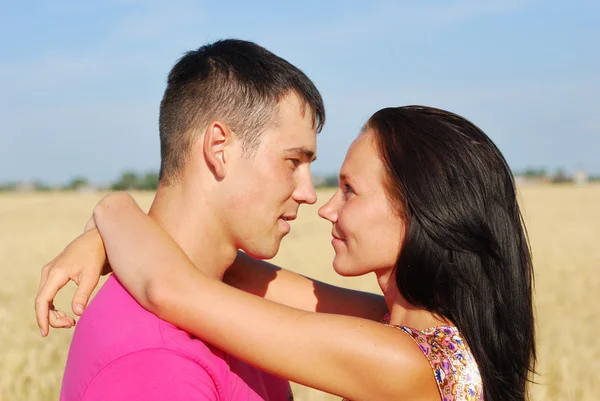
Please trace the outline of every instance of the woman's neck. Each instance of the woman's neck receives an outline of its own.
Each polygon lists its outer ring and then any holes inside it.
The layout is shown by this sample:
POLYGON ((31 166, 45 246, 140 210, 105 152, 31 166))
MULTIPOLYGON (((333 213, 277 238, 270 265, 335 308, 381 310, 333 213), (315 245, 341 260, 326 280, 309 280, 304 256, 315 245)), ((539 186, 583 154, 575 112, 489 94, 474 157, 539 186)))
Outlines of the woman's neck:
POLYGON ((442 325, 452 325, 452 323, 422 308, 416 307, 408 302, 402 295, 398 289, 396 282, 395 268, 384 271, 376 272, 378 283, 383 293, 390 312, 390 325, 405 326, 419 330, 442 325))

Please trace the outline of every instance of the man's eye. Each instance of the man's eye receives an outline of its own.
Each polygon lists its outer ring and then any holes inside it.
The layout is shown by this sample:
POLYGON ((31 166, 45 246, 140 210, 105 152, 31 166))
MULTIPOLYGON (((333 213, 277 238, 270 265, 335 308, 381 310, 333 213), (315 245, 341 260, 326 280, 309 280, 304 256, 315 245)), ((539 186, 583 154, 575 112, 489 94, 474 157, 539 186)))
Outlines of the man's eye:
POLYGON ((347 194, 353 194, 354 192, 353 188, 348 184, 344 184, 344 193, 347 194))
POLYGON ((298 167, 301 163, 302 162, 298 159, 287 159, 291 161, 294 167, 298 167))

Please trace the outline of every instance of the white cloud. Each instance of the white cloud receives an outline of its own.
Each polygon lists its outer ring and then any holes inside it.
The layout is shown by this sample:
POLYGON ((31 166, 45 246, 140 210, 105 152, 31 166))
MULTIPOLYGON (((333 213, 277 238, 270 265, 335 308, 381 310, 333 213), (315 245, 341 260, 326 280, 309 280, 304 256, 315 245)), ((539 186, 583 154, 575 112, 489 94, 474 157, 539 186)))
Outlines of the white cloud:
MULTIPOLYGON (((23 60, 0 61, 0 76, 9 78, 0 80, 0 91, 14 98, 26 98, 41 92, 53 92, 62 90, 67 87, 76 90, 80 84, 88 87, 96 82, 108 81, 112 78, 122 76, 124 71, 144 71, 162 69, 164 65, 171 65, 174 59, 172 56, 165 58, 161 46, 149 46, 154 38, 169 39, 173 42, 177 42, 173 37, 184 27, 201 22, 202 14, 198 8, 198 4, 187 1, 161 2, 156 1, 150 2, 127 1, 115 0, 118 4, 140 5, 139 10, 135 9, 125 13, 104 31, 95 47, 89 47, 86 52, 72 53, 56 53, 23 60)), ((182 49, 174 48, 172 53, 182 49)), ((164 77, 167 72, 161 70, 164 77)))
POLYGON ((596 120, 594 121, 589 121, 585 126, 587 130, 591 133, 600 133, 600 120, 596 120))
POLYGON ((159 2, 152 4, 140 3, 140 8, 134 13, 129 14, 118 21, 110 36, 116 40, 146 40, 156 38, 163 38, 167 35, 176 33, 184 27, 196 24, 200 25, 206 23, 202 10, 198 7, 198 3, 183 1, 171 1, 169 2, 159 2))
POLYGON ((341 18, 315 30, 311 33, 311 37, 332 41, 341 40, 346 41, 357 38, 366 37, 379 37, 383 34, 389 35, 394 33, 399 41, 415 40, 419 35, 429 32, 434 32, 449 26, 479 17, 489 15, 506 14, 529 7, 533 4, 532 0, 481 1, 475 0, 459 0, 457 1, 432 1, 385 3, 377 6, 367 3, 366 7, 351 14, 342 14, 341 18))

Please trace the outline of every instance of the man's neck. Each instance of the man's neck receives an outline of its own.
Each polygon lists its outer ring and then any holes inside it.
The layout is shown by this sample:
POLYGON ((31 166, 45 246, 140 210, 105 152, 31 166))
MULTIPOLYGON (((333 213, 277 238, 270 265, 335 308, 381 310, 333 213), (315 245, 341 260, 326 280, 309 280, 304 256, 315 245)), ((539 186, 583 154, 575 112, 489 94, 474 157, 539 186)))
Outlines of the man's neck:
POLYGON ((196 198, 186 190, 184 185, 177 185, 173 186, 159 186, 148 215, 171 236, 192 262, 196 268, 211 277, 221 280, 225 271, 233 262, 237 254, 237 249, 227 236, 224 229, 217 219, 210 203, 203 198, 196 198))

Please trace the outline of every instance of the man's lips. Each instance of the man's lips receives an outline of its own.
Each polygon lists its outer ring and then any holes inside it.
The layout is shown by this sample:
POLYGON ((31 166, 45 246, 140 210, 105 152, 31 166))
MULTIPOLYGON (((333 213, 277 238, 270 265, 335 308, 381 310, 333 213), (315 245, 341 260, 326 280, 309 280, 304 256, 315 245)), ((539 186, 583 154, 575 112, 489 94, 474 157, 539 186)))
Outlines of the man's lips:
POLYGON ((342 241, 345 241, 345 239, 344 239, 333 233, 332 232, 332 237, 335 239, 342 241))

